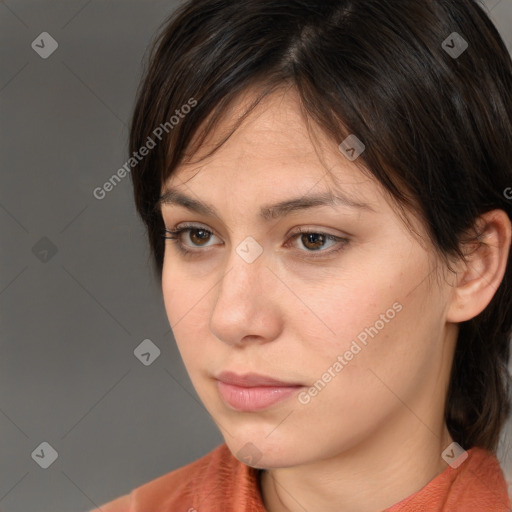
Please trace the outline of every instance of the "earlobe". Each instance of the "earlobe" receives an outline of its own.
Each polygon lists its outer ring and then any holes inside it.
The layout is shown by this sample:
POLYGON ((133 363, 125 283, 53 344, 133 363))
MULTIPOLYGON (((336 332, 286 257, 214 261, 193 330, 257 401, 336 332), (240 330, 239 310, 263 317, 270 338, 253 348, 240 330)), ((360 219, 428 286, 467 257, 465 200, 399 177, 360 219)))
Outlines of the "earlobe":
POLYGON ((492 210, 480 216, 477 221, 475 227, 479 235, 477 239, 465 244, 466 263, 460 262, 460 272, 458 273, 446 319, 447 321, 458 323, 474 318, 486 308, 502 282, 510 255, 510 251, 512 231, 510 220, 504 210, 492 210))

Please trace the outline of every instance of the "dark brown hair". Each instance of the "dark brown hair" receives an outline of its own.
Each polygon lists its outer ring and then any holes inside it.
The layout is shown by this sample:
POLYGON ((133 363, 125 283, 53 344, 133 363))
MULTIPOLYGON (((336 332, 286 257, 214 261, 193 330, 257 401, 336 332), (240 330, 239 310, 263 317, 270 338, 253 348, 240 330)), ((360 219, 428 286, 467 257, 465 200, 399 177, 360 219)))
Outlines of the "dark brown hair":
MULTIPOLYGON (((443 257, 463 257, 462 245, 480 214, 498 207, 512 219, 512 202, 504 193, 512 184, 512 61, 501 37, 483 9, 474 0, 194 0, 183 3, 166 22, 153 45, 132 118, 130 138, 130 154, 153 141, 157 146, 131 170, 137 210, 146 226, 156 272, 161 279, 164 252, 163 221, 158 206, 161 187, 184 157, 198 147, 241 93, 258 84, 261 93, 246 115, 261 99, 278 87, 291 86, 298 91, 304 116, 319 126, 337 145, 352 133, 365 143, 367 149, 357 160, 390 194, 400 209, 419 212, 436 252, 443 257), (454 31, 469 44, 461 55, 450 54, 447 48, 455 46, 454 31)), ((466 449, 477 445, 495 452, 510 406, 510 376, 507 368, 512 327, 512 259, 509 255, 504 279, 487 308, 474 319, 461 323, 445 410, 447 426, 453 439, 466 449)), ((242 123, 244 116, 234 123, 233 131, 242 123)))

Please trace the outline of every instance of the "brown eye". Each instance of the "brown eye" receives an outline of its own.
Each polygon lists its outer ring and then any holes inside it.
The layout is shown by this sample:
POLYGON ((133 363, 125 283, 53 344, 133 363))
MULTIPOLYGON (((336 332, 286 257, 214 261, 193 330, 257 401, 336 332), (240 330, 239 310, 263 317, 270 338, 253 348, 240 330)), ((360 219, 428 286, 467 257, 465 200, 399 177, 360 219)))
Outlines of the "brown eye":
POLYGON ((165 227, 163 236, 164 238, 173 242, 178 250, 185 256, 190 257, 206 252, 200 248, 209 246, 205 245, 210 241, 210 237, 214 234, 206 228, 194 226, 182 226, 184 227, 170 230, 165 227), (188 237, 188 242, 184 243, 184 236, 186 233, 188 237))
POLYGON ((209 238, 212 233, 204 229, 200 228, 195 228, 197 229, 191 229, 187 230, 189 233, 189 237, 190 239, 194 245, 201 245, 204 243, 209 241, 209 238))
MULTIPOLYGON (((294 241, 298 239, 302 247, 298 247, 299 255, 300 258, 304 259, 327 258, 334 255, 340 251, 345 249, 350 240, 346 238, 310 229, 309 230, 301 228, 298 232, 291 236, 290 240, 294 241), (326 245, 326 242, 333 242, 329 245, 326 245)), ((289 242, 285 245, 290 246, 289 242)))
MULTIPOLYGON (((290 241, 294 241, 300 239, 302 247, 298 249, 299 257, 303 259, 325 258, 331 256, 344 249, 349 243, 349 239, 318 231, 299 229, 299 231, 290 237, 284 245, 288 248, 291 244, 290 241), (322 250, 328 246, 331 250, 322 250), (331 242, 331 245, 326 245, 326 242, 331 242)), ((209 250, 201 250, 201 247, 208 247, 215 244, 208 244, 212 236, 216 237, 212 231, 203 227, 190 225, 186 225, 172 230, 164 229, 164 238, 173 241, 180 252, 187 257, 205 255, 209 250), (188 235, 188 242, 185 242, 184 234, 188 235)))
POLYGON ((324 245, 327 239, 326 235, 319 233, 302 233, 301 236, 301 240, 305 247, 312 250, 316 250, 321 249, 324 245))

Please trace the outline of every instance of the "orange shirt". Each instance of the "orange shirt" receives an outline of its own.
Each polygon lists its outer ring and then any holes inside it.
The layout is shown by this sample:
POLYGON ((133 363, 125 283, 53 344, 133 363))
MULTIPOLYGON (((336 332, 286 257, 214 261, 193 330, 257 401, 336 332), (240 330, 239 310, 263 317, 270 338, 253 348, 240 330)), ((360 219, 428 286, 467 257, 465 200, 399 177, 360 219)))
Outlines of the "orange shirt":
MULTIPOLYGON (((224 443, 200 459, 140 486, 129 493, 90 512, 266 512, 259 492, 257 470, 237 460, 224 443)), ((420 490, 382 512, 510 512, 511 506, 503 473, 495 455, 483 449, 475 447, 468 450, 468 457, 456 470, 449 466, 420 490)))

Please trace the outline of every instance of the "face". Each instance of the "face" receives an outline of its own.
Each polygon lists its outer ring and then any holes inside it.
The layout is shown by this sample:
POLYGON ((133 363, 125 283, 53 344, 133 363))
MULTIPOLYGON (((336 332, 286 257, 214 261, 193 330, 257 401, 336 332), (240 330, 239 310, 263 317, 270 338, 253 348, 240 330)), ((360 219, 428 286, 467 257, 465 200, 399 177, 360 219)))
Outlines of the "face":
MULTIPOLYGON (((418 427, 424 430, 444 396, 450 366, 445 354, 448 333, 444 319, 449 299, 449 286, 433 278, 435 267, 432 248, 412 235, 377 182, 367 176, 340 152, 336 144, 317 133, 313 143, 302 118, 294 92, 280 92, 268 97, 218 151, 202 162, 181 165, 161 189, 171 189, 208 205, 215 213, 190 209, 170 201, 161 207, 166 229, 189 228, 174 239, 166 240, 162 285, 166 311, 181 355, 197 393, 221 431, 230 450, 243 461, 262 468, 289 467, 325 459, 386 436, 400 438, 418 427), (343 197, 345 201, 299 209, 285 208, 267 216, 259 214, 272 205, 298 198, 304 200, 322 194, 343 197), (217 376, 228 371, 244 376, 250 372, 286 383, 268 387, 269 382, 252 382, 253 390, 219 383, 217 376), (182 254, 178 241, 190 253, 182 254)), ((220 125, 209 141, 214 144, 229 125, 220 125)), ((425 233, 419 222, 415 231, 425 233)))

